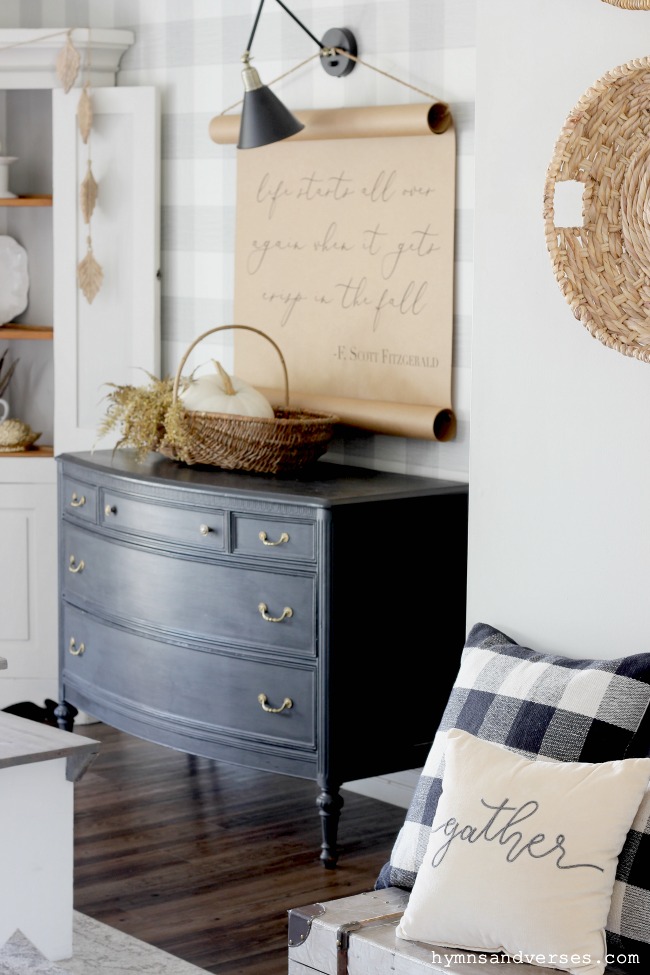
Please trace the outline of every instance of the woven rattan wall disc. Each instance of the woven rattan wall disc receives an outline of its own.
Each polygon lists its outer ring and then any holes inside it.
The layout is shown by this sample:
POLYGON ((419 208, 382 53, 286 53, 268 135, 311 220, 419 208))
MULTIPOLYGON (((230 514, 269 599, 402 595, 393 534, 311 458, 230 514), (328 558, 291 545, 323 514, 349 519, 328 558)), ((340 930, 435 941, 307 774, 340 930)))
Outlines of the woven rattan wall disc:
POLYGON ((627 9, 639 9, 646 10, 650 9, 650 0, 605 0, 603 1, 615 6, 627 9))
POLYGON ((601 343, 624 354, 650 363, 650 58, 625 63, 606 74, 586 91, 568 117, 557 142, 547 173, 544 197, 544 215, 546 239, 556 278, 575 316, 601 343), (583 184, 581 226, 556 227, 554 222, 555 184, 574 179, 583 184))

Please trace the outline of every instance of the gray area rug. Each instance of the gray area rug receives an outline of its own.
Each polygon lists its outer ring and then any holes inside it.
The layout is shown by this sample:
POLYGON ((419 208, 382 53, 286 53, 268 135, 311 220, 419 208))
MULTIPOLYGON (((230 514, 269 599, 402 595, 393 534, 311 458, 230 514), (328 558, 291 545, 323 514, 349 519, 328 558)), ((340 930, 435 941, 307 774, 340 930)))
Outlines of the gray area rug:
POLYGON ((56 964, 47 960, 18 929, 0 949, 0 975, 21 975, 29 973, 33 975, 65 975, 65 971, 56 964))
POLYGON ((19 930, 0 948, 0 975, 205 975, 205 971, 163 951, 75 911, 73 915, 73 957, 55 962, 48 961, 40 952, 19 930))

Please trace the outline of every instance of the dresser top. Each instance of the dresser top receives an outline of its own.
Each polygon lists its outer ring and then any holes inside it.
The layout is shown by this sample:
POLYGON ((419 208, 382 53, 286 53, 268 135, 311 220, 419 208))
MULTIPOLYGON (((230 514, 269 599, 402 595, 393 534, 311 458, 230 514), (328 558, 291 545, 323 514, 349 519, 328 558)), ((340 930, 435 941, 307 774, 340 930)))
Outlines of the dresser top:
POLYGON ((326 507, 352 503, 444 494, 467 493, 467 484, 455 481, 379 471, 317 461, 295 474, 267 475, 245 472, 228 471, 200 465, 188 466, 153 453, 140 462, 129 449, 61 454, 56 458, 60 465, 72 464, 87 468, 99 475, 115 476, 139 482, 146 482, 206 491, 212 490, 235 496, 264 500, 283 500, 326 507))

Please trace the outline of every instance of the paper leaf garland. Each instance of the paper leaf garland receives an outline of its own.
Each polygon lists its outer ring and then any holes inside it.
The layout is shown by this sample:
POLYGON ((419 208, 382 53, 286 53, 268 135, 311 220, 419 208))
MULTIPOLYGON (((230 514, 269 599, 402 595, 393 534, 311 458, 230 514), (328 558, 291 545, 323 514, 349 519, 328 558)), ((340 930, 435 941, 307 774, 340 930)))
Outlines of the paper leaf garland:
POLYGON ((78 265, 77 272, 78 283, 81 290, 89 303, 91 304, 101 287, 103 280, 103 270, 93 255, 92 248, 91 239, 88 237, 88 250, 86 255, 78 265))
POLYGON ((89 90, 88 82, 83 87, 79 100, 77 110, 77 118, 79 130, 83 143, 87 144, 92 126, 93 118, 93 114, 92 99, 89 90))
POLYGON ((73 45, 70 35, 68 33, 65 44, 58 56, 56 62, 56 73, 63 86, 65 92, 68 93, 71 88, 74 84, 78 76, 81 60, 80 54, 73 45))
MULTIPOLYGON (((77 284, 89 303, 93 301, 102 286, 104 274, 102 268, 95 258, 92 249, 90 222, 98 197, 98 186, 92 171, 90 148, 90 139, 93 122, 93 107, 89 81, 86 76, 79 98, 76 112, 78 129, 82 140, 88 149, 87 171, 79 189, 79 203, 84 222, 88 225, 87 254, 77 265, 77 284)), ((81 63, 81 56, 72 43, 71 31, 68 31, 65 45, 56 60, 56 71, 67 95, 78 77, 81 63)), ((90 63, 90 54, 88 53, 86 69, 90 63)))
POLYGON ((80 187, 80 204, 85 223, 89 223, 96 204, 98 193, 98 185, 95 180, 92 171, 90 159, 87 166, 87 173, 80 187))

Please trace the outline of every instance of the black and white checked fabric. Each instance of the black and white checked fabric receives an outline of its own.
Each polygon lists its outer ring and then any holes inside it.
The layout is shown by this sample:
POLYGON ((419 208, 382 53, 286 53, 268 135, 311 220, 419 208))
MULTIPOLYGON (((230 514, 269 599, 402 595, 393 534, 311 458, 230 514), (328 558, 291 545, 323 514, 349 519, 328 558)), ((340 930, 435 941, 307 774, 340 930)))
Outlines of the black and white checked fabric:
MULTIPOLYGON (((448 729, 458 728, 511 749, 525 757, 567 761, 596 762, 647 755, 650 741, 650 654, 644 653, 611 660, 569 659, 524 648, 503 633, 486 624, 477 624, 470 631, 462 654, 459 672, 389 862, 382 868, 375 889, 393 886, 411 889, 426 849, 431 825, 442 788, 445 743, 448 729)), ((650 793, 638 813, 621 856, 608 927, 608 951, 622 955, 636 950, 642 958, 650 946, 650 793)), ((626 971, 639 971, 638 965, 619 964, 626 971)))
POLYGON ((649 788, 632 825, 619 858, 615 882, 606 929, 607 950, 610 956, 614 956, 612 966, 622 971, 638 973, 648 971, 650 964, 650 792, 649 788))

